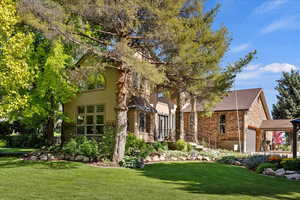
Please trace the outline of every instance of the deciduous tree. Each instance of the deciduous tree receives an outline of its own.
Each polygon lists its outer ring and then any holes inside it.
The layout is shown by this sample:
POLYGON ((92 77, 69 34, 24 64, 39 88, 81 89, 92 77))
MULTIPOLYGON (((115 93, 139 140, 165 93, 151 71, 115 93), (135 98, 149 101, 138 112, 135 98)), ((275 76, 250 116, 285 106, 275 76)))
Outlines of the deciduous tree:
POLYGON ((12 0, 1 0, 0 3, 0 118, 7 118, 8 114, 21 108, 25 106, 28 102, 28 97, 26 91, 30 86, 32 78, 32 69, 28 62, 28 58, 32 41, 32 36, 16 31, 15 27, 19 19, 16 13, 16 6, 12 0))

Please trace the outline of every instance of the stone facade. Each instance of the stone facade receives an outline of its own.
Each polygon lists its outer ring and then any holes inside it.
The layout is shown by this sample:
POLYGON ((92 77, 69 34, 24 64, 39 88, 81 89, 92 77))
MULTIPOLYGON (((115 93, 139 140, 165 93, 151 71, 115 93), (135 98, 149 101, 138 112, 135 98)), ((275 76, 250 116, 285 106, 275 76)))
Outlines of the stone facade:
MULTIPOLYGON (((213 148, 220 148, 225 149, 234 150, 234 145, 239 145, 239 137, 238 126, 237 111, 231 111, 217 111, 213 113, 211 117, 203 117, 199 111, 198 114, 198 140, 201 144, 203 142, 213 148), (225 117, 225 132, 221 134, 220 127, 220 118, 223 114, 225 117)), ((250 106, 249 110, 238 110, 239 118, 240 136, 242 148, 243 150, 244 142, 244 136, 249 126, 254 127, 258 127, 261 125, 262 121, 268 119, 268 116, 265 110, 262 100, 261 95, 258 98, 254 100, 252 105, 250 106)), ((190 113, 186 112, 184 115, 184 124, 185 134, 190 134, 192 128, 190 125, 190 113)), ((261 138, 260 137, 259 132, 257 132, 257 146, 261 138)))

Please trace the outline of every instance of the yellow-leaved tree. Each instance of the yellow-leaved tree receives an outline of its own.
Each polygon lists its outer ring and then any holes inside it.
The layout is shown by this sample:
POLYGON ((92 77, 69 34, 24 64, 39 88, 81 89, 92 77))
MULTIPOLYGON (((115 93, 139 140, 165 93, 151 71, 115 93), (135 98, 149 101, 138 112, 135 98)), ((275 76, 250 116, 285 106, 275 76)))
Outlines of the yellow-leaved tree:
POLYGON ((11 0, 1 0, 0 3, 0 118, 6 118, 9 113, 21 108, 25 106, 28 98, 26 94, 26 90, 30 85, 32 75, 30 67, 28 64, 28 57, 32 40, 32 36, 17 31, 15 27, 18 22, 18 20, 15 3, 11 0))

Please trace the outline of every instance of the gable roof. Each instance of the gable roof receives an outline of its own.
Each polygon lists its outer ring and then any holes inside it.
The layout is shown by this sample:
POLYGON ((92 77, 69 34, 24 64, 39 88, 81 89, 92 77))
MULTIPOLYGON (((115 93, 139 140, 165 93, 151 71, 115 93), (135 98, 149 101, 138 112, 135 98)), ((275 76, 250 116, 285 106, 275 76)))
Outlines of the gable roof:
MULTIPOLYGON (((237 104, 238 110, 249 110, 257 98, 261 97, 264 109, 268 119, 270 119, 271 118, 267 103, 262 89, 260 88, 255 88, 253 89, 249 89, 230 91, 229 94, 225 97, 224 97, 222 101, 216 105, 213 111, 232 111, 236 110, 236 94, 237 96, 237 104)), ((191 106, 192 105, 188 104, 183 108, 183 112, 190 112, 191 110, 191 106)), ((197 111, 199 112, 203 111, 203 108, 201 104, 197 104, 197 111)))

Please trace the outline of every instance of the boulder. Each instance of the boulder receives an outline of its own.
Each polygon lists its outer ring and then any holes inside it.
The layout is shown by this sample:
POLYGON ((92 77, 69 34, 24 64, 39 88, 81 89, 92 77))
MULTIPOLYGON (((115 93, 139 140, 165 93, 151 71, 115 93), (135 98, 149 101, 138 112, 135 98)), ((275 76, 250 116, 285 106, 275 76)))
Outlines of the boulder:
POLYGON ((152 157, 152 161, 156 162, 159 161, 160 161, 160 157, 157 155, 156 155, 152 157))
POLYGON ((275 171, 274 170, 270 168, 266 168, 263 172, 264 175, 273 176, 275 176, 275 171))
POLYGON ((167 158, 163 155, 160 156, 160 161, 165 161, 166 159, 167 158))
POLYGON ((280 177, 285 175, 285 170, 282 168, 275 171, 275 176, 280 176, 280 177))
POLYGON ((39 159, 43 161, 47 161, 48 159, 47 155, 43 154, 42 153, 39 157, 39 159))
POLYGON ((185 161, 186 159, 186 157, 182 156, 178 158, 180 159, 179 160, 185 161))
POLYGON ((173 157, 171 157, 171 161, 177 161, 178 159, 179 158, 173 157))
POLYGON ((89 162, 90 161, 89 157, 81 155, 77 155, 75 158, 75 161, 85 162, 89 162))
POLYGON ((288 175, 285 175, 286 178, 290 180, 300 180, 300 174, 292 174, 288 175))
POLYGON ((199 157, 198 155, 196 160, 203 160, 203 157, 199 155, 199 157))
POLYGON ((296 171, 286 170, 285 173, 287 175, 292 174, 296 174, 297 172, 296 171))
POLYGON ((35 161, 39 158, 37 156, 33 155, 30 157, 29 156, 29 160, 35 161))
POLYGON ((234 161, 233 164, 234 165, 238 166, 242 166, 242 163, 238 161, 234 161))
POLYGON ((208 157, 206 156, 201 159, 204 161, 210 161, 212 160, 208 157))
POLYGON ((146 162, 151 162, 152 160, 153 159, 149 156, 148 156, 143 160, 146 162))

